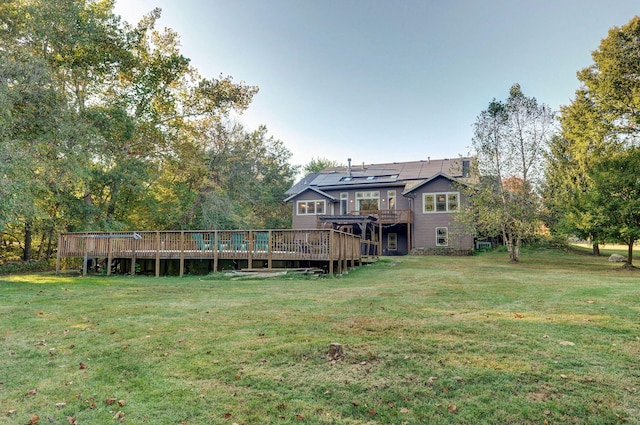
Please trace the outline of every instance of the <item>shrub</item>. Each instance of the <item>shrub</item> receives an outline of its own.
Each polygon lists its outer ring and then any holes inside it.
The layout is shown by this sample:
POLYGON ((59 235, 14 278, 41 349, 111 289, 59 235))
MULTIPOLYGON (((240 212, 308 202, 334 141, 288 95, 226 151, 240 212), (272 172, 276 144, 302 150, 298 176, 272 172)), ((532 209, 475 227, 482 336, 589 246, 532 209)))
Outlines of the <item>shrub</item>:
POLYGON ((26 273, 50 271, 55 270, 55 260, 41 259, 43 260, 23 261, 17 261, 7 262, 0 265, 0 275, 14 274, 21 273, 26 273))

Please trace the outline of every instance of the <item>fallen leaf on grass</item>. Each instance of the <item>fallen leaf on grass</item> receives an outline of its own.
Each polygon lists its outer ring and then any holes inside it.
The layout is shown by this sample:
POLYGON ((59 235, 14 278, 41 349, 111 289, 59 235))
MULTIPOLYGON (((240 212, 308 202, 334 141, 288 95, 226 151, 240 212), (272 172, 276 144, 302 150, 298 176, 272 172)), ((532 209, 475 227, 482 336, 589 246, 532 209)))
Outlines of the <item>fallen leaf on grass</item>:
POLYGON ((32 396, 37 394, 37 389, 32 389, 27 392, 27 396, 28 395, 32 396))
POLYGON ((299 420, 303 420, 304 418, 305 417, 301 414, 296 414, 296 418, 299 420))
POLYGON ((113 417, 114 420, 118 420, 119 422, 123 422, 124 420, 124 413, 121 411, 117 411, 117 412, 113 417))
POLYGON ((11 416, 17 413, 17 410, 16 409, 12 409, 7 411, 7 416, 11 416))
POLYGON ((596 301, 590 300, 585 301, 589 304, 592 304, 596 301))
POLYGON ((65 402, 55 403, 56 408, 60 409, 61 408, 65 407, 66 405, 66 403, 65 402))
POLYGON ((450 404, 447 408, 447 410, 451 413, 457 413, 458 409, 456 405, 452 404, 450 404))
POLYGON ((401 408, 400 411, 402 413, 409 413, 409 409, 405 408, 401 408))
POLYGON ((118 400, 118 406, 122 407, 126 405, 126 401, 124 400, 118 400))
POLYGON ((567 375, 561 374, 560 377, 562 379, 567 379, 568 377, 567 375))
POLYGON ((81 362, 79 365, 79 369, 82 370, 87 368, 87 365, 85 363, 81 362))
POLYGON ((67 422, 68 420, 69 424, 74 425, 78 425, 78 422, 76 418, 74 417, 67 417, 67 422))
POLYGON ((518 313, 514 313, 514 318, 519 319, 519 318, 523 318, 525 316, 523 315, 518 313))
POLYGON ((575 343, 568 341, 561 341, 560 340, 559 345, 568 346, 575 346, 575 343))
POLYGON ((105 399, 105 402, 107 405, 111 405, 115 403, 116 402, 116 398, 109 397, 105 399))
POLYGON ((36 346, 47 346, 47 344, 45 340, 42 340, 37 342, 33 345, 36 346))
POLYGON ((39 415, 35 414, 34 414, 27 423, 26 425, 34 425, 38 423, 39 421, 39 415))

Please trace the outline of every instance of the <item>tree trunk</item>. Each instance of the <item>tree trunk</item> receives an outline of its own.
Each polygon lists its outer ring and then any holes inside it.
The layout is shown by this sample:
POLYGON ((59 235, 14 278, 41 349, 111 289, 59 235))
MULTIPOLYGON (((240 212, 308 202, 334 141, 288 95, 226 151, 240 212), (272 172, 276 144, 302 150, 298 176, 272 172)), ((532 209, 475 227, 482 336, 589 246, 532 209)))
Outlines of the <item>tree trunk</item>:
POLYGON ((599 244, 594 242, 592 246, 592 254, 599 257, 600 255, 600 253, 599 244))
POLYGON ((510 261, 515 263, 519 262, 519 258, 521 245, 521 241, 517 238, 514 244, 512 241, 512 250, 510 253, 510 261))
POLYGON ((31 261, 32 241, 32 223, 30 219, 25 222, 25 233, 24 244, 23 257, 23 261, 31 261))
POLYGON ((53 247, 53 243, 54 229, 53 227, 49 229, 47 237, 47 245, 45 254, 47 259, 50 259, 52 255, 53 247))
POLYGON ((627 265, 630 267, 634 266, 633 265, 633 247, 634 241, 630 241, 628 244, 628 248, 627 265))

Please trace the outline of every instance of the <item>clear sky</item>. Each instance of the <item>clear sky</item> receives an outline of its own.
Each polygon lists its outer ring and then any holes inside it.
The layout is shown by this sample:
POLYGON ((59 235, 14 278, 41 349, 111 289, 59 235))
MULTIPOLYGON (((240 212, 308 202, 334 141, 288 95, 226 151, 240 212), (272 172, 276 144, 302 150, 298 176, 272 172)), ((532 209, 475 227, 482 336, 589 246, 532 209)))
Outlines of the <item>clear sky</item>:
POLYGON ((450 158, 468 154, 473 134, 472 124, 493 98, 505 100, 512 84, 519 83, 525 95, 535 97, 555 110, 569 103, 579 85, 575 72, 593 63, 591 56, 611 27, 623 25, 640 12, 640 0, 149 0, 117 0, 115 12, 131 23, 137 23, 142 15, 159 6, 163 11, 159 26, 172 28, 180 34, 183 53, 205 78, 227 75, 261 89, 241 119, 250 130, 262 124, 293 153, 292 163, 302 165, 319 156, 345 163, 349 157, 357 164, 450 158))

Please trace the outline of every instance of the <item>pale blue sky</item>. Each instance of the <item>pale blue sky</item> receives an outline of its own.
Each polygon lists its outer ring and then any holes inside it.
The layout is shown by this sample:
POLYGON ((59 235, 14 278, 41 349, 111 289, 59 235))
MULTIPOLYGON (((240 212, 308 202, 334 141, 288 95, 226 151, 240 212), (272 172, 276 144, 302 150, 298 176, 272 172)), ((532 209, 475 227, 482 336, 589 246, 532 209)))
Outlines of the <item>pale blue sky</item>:
POLYGON ((570 102, 579 84, 575 72, 592 63, 591 54, 611 27, 623 25, 640 12, 640 0, 294 0, 117 0, 115 12, 132 24, 155 7, 163 9, 160 25, 175 29, 181 36, 183 52, 206 78, 229 74, 236 80, 259 86, 260 91, 241 119, 251 130, 262 124, 293 153, 292 163, 304 165, 314 157, 324 157, 344 163, 350 157, 356 163, 375 163, 458 157, 469 152, 475 119, 493 98, 505 99, 512 84, 519 83, 525 95, 535 97, 555 110, 570 102))

